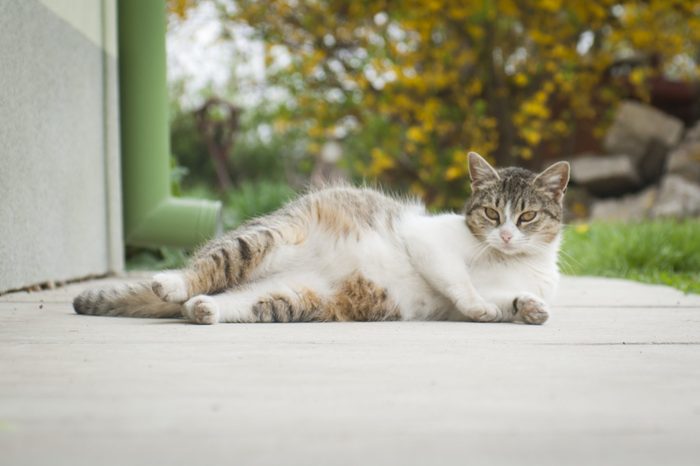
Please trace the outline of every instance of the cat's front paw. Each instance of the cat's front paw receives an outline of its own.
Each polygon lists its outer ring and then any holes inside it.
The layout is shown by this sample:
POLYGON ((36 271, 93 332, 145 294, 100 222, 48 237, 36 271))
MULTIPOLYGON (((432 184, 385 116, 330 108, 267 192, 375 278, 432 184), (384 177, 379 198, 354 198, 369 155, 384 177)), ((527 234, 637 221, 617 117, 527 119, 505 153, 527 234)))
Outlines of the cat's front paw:
POLYGON ((151 287, 154 293, 164 301, 178 303, 183 303, 189 298, 187 286, 183 274, 179 272, 164 272, 154 275, 151 283, 151 287))
POLYGON ((186 319, 193 323, 200 324, 214 324, 219 322, 219 307, 215 300, 210 296, 204 295, 200 295, 192 298, 184 303, 184 310, 183 314, 186 319))
POLYGON ((530 294, 526 294, 515 298, 514 305, 516 312, 516 316, 518 316, 526 323, 540 325, 547 321, 549 314, 547 304, 539 298, 530 294))
POLYGON ((501 320, 502 314, 498 306, 492 303, 484 301, 481 301, 469 304, 463 312, 471 320, 479 322, 495 322, 501 320))

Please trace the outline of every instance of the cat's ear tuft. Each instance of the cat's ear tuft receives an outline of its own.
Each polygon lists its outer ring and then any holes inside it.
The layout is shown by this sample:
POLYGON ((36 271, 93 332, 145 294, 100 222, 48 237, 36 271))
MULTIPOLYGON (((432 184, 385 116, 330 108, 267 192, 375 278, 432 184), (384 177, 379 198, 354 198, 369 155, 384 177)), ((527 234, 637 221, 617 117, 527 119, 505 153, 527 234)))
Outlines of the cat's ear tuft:
POLYGON ((468 157, 469 167, 469 171, 472 182, 472 189, 476 189, 485 183, 499 180, 500 178, 496 171, 485 159, 475 152, 469 152, 468 157))
POLYGON ((569 181, 570 171, 570 164, 565 161, 560 161, 552 165, 539 174, 537 176, 534 181, 535 186, 544 191, 549 195, 557 202, 561 202, 569 181))

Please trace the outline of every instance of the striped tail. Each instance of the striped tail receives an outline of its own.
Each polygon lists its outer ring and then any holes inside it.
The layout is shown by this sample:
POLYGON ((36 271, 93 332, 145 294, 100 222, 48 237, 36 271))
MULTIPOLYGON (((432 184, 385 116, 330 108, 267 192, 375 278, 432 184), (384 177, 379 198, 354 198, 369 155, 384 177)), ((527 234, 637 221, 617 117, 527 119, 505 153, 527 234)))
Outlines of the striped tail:
POLYGON ((86 290, 77 296, 73 302, 74 311, 79 314, 93 315, 139 317, 164 318, 182 317, 182 304, 165 302, 153 293, 149 282, 136 283, 138 284, 119 285, 111 288, 93 289, 86 290))

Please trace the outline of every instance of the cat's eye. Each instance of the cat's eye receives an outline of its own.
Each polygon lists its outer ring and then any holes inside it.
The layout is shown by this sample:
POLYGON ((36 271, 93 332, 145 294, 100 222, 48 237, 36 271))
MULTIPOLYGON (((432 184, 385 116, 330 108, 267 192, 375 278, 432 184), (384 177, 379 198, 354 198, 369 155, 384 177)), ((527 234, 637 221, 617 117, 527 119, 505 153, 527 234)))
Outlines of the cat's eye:
POLYGON ((486 216, 490 219, 494 221, 498 222, 500 218, 499 214, 496 210, 489 207, 485 207, 484 211, 486 216))
POLYGON ((533 220, 536 216, 536 212, 534 211, 527 211, 520 215, 518 222, 519 224, 525 222, 529 222, 533 220))

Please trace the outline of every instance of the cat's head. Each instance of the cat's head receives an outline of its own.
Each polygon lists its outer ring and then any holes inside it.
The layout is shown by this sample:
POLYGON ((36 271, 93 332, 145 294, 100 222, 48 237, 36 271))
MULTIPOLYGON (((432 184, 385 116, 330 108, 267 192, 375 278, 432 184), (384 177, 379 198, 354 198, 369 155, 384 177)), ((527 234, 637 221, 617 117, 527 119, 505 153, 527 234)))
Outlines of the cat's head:
POLYGON ((568 162, 559 162, 552 165, 539 174, 517 167, 504 168, 496 170, 478 154, 469 152, 469 170, 472 182, 472 195, 465 206, 465 214, 468 227, 473 234, 492 248, 508 255, 531 254, 543 250, 557 238, 560 231, 563 213, 563 198, 569 178, 570 168, 568 162))

